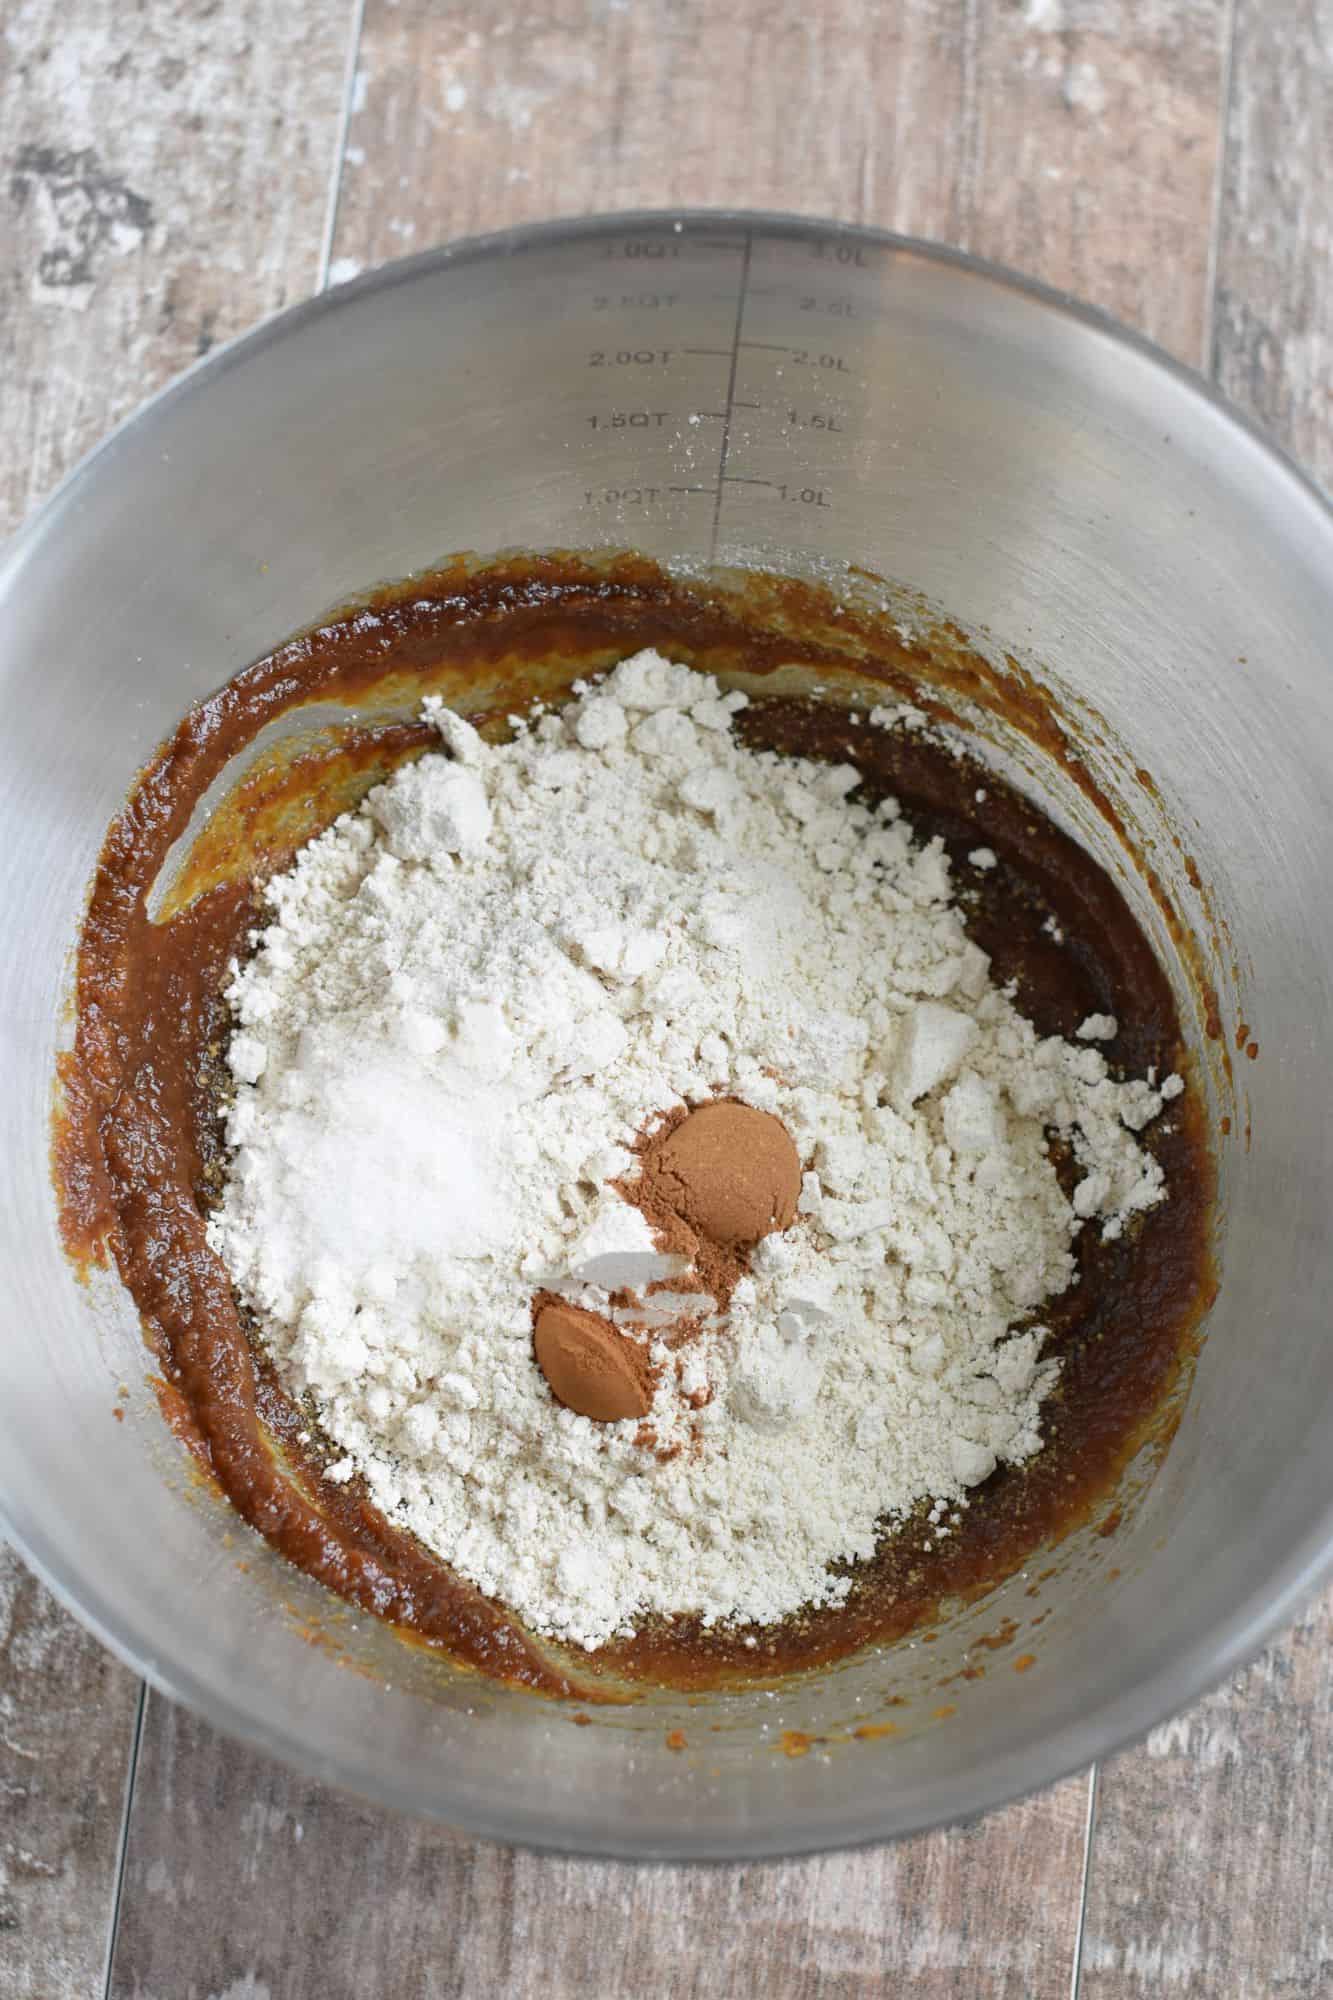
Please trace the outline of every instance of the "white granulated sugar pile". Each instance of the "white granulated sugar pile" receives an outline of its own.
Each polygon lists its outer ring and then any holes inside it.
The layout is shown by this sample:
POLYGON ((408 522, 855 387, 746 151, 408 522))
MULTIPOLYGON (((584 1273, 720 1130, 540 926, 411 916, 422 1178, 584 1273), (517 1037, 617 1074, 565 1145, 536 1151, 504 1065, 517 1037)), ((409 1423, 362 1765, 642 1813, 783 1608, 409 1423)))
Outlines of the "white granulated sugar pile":
MULTIPOLYGON (((928 1500, 941 1520, 1000 1462, 1018 1463, 1039 1448, 1041 1403, 1055 1376, 1034 1317, 1072 1277, 1071 1243, 1086 1218, 1110 1235, 1163 1196, 1160 1170, 1133 1137, 1182 1085, 1114 1082, 1095 1043, 1115 1024, 1092 1016, 1074 1043, 1040 1038, 988 976, 988 958, 967 938, 940 843, 915 843, 891 800, 872 810, 848 801, 856 771, 746 751, 729 728, 745 698, 647 652, 497 749, 437 703, 427 705, 446 748, 403 770, 312 844, 267 891, 273 919, 234 981, 229 1183, 208 1231, 295 1395, 308 1396, 341 1454, 326 1477, 362 1475, 377 1506, 539 1631, 591 1648, 659 1613, 761 1623, 847 1594, 830 1565, 871 1555, 878 1531, 928 1500), (654 1119, 721 1092, 778 1116, 806 1166, 797 1221, 761 1243, 730 1305, 675 1357, 659 1344, 649 1449, 633 1420, 600 1424, 557 1404, 534 1360, 531 1313, 538 1288, 611 1314, 610 1292, 681 1274, 609 1181, 632 1170, 629 1145, 654 1119), (1049 1129, 1068 1139, 1082 1175, 1071 1207, 1046 1151, 1049 1129)), ((619 1320, 662 1321, 674 1308, 660 1290, 619 1320)))

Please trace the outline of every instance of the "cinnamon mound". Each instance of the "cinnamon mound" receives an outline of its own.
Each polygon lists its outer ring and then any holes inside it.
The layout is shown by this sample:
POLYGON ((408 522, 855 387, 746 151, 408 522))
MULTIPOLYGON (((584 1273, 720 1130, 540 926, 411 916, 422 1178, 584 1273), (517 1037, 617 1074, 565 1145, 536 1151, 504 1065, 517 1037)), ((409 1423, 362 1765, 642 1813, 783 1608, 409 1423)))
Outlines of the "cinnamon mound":
POLYGON ((552 1297, 538 1305, 533 1336, 535 1358, 553 1394, 565 1407, 601 1423, 646 1416, 652 1402, 652 1370, 646 1348, 601 1316, 552 1297))
POLYGON ((733 1099, 718 1099, 695 1108, 647 1151, 643 1174, 653 1200, 675 1213, 700 1235, 730 1249, 749 1249, 771 1232, 786 1229, 794 1218, 801 1187, 801 1164, 794 1143, 779 1118, 733 1099))

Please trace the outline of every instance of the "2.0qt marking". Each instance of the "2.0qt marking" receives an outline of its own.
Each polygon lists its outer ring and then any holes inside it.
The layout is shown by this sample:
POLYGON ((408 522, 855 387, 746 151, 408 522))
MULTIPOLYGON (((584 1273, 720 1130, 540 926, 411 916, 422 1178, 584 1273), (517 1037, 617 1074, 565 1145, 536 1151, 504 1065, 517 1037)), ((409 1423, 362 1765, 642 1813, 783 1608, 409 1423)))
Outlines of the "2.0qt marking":
POLYGON ((597 367, 668 365, 672 358, 672 349, 644 348, 613 350, 597 348, 590 351, 587 364, 590 368, 597 367))

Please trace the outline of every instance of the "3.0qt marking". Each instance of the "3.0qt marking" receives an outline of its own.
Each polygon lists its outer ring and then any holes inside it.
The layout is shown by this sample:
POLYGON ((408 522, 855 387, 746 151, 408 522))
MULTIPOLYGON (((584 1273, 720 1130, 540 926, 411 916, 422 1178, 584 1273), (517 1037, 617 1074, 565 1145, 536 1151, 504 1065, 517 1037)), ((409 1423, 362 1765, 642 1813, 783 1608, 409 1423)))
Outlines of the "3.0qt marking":
POLYGON ((646 237, 608 241, 603 247, 603 258, 614 261, 674 261, 680 257, 681 244, 678 238, 646 237))

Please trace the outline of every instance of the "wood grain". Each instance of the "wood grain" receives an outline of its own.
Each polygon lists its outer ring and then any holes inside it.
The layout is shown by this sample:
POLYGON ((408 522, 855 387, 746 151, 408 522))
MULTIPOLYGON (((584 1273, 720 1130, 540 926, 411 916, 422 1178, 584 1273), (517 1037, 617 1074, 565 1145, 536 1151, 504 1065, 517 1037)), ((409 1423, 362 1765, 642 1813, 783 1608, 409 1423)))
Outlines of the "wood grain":
POLYGON ((12 1553, 0 1545, 0 1969, 0 1989, 8 2000, 46 2000, 101 1991, 114 1903, 128 1764, 139 1700, 139 1683, 72 1622, 12 1553))
POLYGON ((1333 1807, 1328 1780, 1333 1742, 1333 1604, 1331 1595, 1233 1684, 1154 1732, 1143 1748, 1112 1760, 1100 1773, 1082 1957, 1081 2000, 1309 2000, 1325 2000, 1333 1990, 1333 1807))
POLYGON ((959 144, 965 89, 961 11, 954 0, 866 8, 855 0, 800 6, 785 0, 743 0, 721 9, 700 0, 516 0, 437 5, 431 0, 367 0, 338 224, 336 270, 374 263, 449 236, 544 216, 644 206, 739 205, 837 213, 907 228, 924 215, 946 233, 959 234, 959 144))
POLYGON ((1333 3, 1329 0, 1239 0, 1225 178, 1221 203, 1212 348, 1213 371, 1224 392, 1257 417, 1326 485, 1333 485, 1333 3))
MULTIPOLYGON (((6 8, 0 51, 0 421, 0 534, 14 526, 109 425, 209 347, 315 284, 339 127, 348 9, 331 14, 315 0, 275 11, 254 0, 220 6, 187 0, 127 7, 110 0, 20 0, 6 8)), ((7 2000, 58 2000, 102 1992, 115 1890, 124 1794, 139 1697, 138 1683, 77 1626, 11 1555, 0 1549, 0 1982, 7 2000)))
POLYGON ((1203 353, 1208 239, 1218 148, 1229 0, 1025 0, 922 0, 871 8, 846 0, 809 7, 782 0, 743 0, 723 10, 698 0, 630 6, 606 0, 531 0, 492 7, 421 0, 367 0, 335 249, 339 276, 449 236, 555 214, 635 206, 742 205, 820 212, 938 238, 1007 260, 1110 308, 1195 362, 1203 353))
POLYGON ((261 0, 174 0, 128 7, 115 0, 13 0, 0 41, 1 242, 0 265, 0 533, 15 525, 111 424, 214 344, 315 287, 339 129, 349 8, 308 0, 273 8, 261 0))
POLYGON ((1230 21, 1228 0, 1026 0, 1024 5, 987 4, 979 8, 974 119, 970 139, 967 246, 1056 284, 1126 320, 1196 366, 1205 363, 1208 244, 1221 146, 1221 103, 1230 21))
MULTIPOLYGON (((1333 1599, 1331 1592, 1244 1675, 1101 1772, 1093 1830, 1082 1974, 1083 2000, 1215 2000, 1312 2000, 1333 1993, 1333 1818, 1327 1777, 1333 1764, 1333 1599)), ((1217 255, 1212 357, 1218 383, 1320 477, 1333 478, 1333 10, 1327 0, 1242 0, 1238 11, 1217 255)))
POLYGON ((176 2000, 187 1994, 375 2000, 591 2000, 861 2000, 910 1988, 922 2000, 1065 2000, 1070 1988, 1089 1781, 1083 1778, 975 1826, 899 1845, 791 1864, 703 1869, 628 1866, 535 1856, 481 1844, 356 1803, 221 1740, 202 1722, 150 1696, 110 1992, 114 2000, 176 2000))

